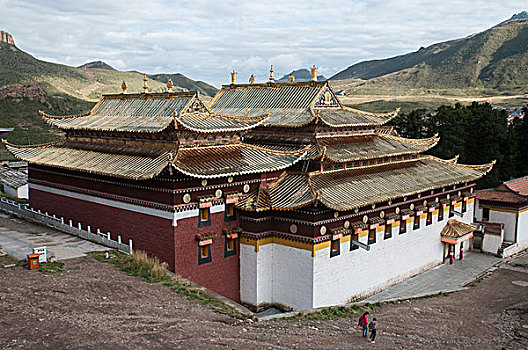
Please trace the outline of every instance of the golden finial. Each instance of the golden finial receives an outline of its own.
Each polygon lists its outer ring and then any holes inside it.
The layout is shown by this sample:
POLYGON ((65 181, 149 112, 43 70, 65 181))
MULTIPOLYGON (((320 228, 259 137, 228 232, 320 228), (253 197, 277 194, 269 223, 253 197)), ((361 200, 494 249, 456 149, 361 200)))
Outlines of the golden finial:
POLYGON ((148 93, 149 88, 148 85, 148 79, 146 74, 144 74, 144 78, 143 79, 144 83, 143 87, 144 91, 144 93, 148 93))
POLYGON ((253 74, 252 74, 249 79, 249 83, 252 84, 255 82, 255 78, 253 74))
POLYGON ((274 78, 273 74, 274 70, 273 69, 273 65, 271 65, 270 71, 270 75, 269 80, 270 82, 274 82, 275 79, 274 78))
POLYGON ((288 78, 290 83, 292 83, 296 80, 295 79, 293 72, 289 75, 289 76, 288 78))
POLYGON ((236 84, 237 72, 234 71, 234 70, 230 73, 231 75, 231 84, 234 85, 236 84))
POLYGON ((122 90, 122 93, 125 94, 127 89, 127 85, 124 79, 121 86, 122 90))
POLYGON ((169 77, 167 84, 167 90, 168 92, 172 92, 173 84, 172 80, 169 77))
POLYGON ((311 80, 313 81, 317 81, 317 68, 314 64, 313 67, 311 69, 311 80))

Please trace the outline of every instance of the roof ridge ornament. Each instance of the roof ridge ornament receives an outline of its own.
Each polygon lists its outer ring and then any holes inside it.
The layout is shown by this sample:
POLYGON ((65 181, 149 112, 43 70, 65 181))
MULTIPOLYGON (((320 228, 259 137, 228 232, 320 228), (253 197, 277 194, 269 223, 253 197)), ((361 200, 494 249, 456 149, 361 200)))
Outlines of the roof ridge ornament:
POLYGON ((169 93, 172 92, 173 84, 172 80, 169 77, 167 84, 167 90, 169 93))
POLYGON ((230 74, 231 74, 231 85, 236 85, 237 72, 233 70, 230 74))
POLYGON ((127 86, 126 82, 125 81, 124 79, 121 86, 122 90, 122 93, 125 94, 126 94, 127 86))
POLYGON ((317 68, 314 64, 313 67, 311 69, 311 81, 312 81, 316 82, 317 80, 317 68))
POLYGON ((273 65, 271 65, 270 72, 269 82, 272 83, 276 80, 275 79, 273 75, 274 71, 273 69, 273 65))
POLYGON ((143 79, 144 83, 143 87, 144 91, 144 93, 148 93, 149 92, 148 79, 146 74, 144 74, 144 78, 143 79))
POLYGON ((293 73, 294 72, 291 72, 288 78, 289 82, 292 83, 295 81, 295 77, 293 73))
POLYGON ((249 79, 249 83, 252 84, 255 82, 255 78, 253 74, 252 73, 249 79))

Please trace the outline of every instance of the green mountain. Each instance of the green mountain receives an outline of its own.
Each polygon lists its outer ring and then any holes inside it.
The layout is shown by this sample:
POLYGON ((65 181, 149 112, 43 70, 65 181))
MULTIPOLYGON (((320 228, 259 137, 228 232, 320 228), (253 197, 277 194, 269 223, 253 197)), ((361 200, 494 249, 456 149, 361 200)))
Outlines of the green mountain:
MULTIPOLYGON (((88 63, 76 68, 39 60, 11 44, 0 42, 0 128, 15 127, 14 131, 2 136, 10 142, 21 144, 49 142, 62 137, 61 132, 51 128, 43 122, 37 111, 42 110, 49 114, 60 115, 77 114, 89 111, 102 94, 122 92, 121 85, 124 79, 128 85, 127 92, 136 92, 143 91, 143 74, 138 72, 121 72, 100 61, 88 63)), ((197 90, 206 95, 212 96, 216 93, 217 89, 203 82, 196 82, 180 74, 166 75, 172 79, 174 86, 173 91, 197 90)), ((165 91, 166 87, 165 75, 155 75, 148 83, 151 91, 165 91)), ((0 159, 5 159, 9 157, 4 147, 0 147, 0 159)))
POLYGON ((372 87, 391 86, 396 79, 398 87, 434 89, 453 89, 476 88, 497 92, 524 93, 528 86, 528 21, 523 15, 519 14, 504 22, 483 32, 460 39, 438 43, 411 53, 386 59, 361 62, 353 65, 330 78, 341 86, 345 83, 339 80, 349 79, 356 88, 366 83, 372 87))

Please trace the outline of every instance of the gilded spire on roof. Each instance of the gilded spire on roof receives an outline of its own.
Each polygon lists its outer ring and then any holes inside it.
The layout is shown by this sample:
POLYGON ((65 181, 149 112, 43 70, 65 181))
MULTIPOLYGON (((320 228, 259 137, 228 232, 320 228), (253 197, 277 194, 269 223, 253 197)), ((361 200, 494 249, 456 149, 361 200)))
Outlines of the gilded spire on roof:
POLYGON ((269 80, 270 82, 274 82, 274 80, 275 80, 273 75, 274 71, 273 69, 273 65, 271 65, 270 71, 270 75, 269 80))
POLYGON ((231 84, 234 85, 236 84, 237 72, 234 71, 234 70, 230 73, 231 75, 231 84))
POLYGON ((313 67, 311 69, 311 80, 313 81, 317 81, 317 68, 314 64, 313 67))
POLYGON ((127 89, 127 85, 124 79, 121 86, 122 90, 122 93, 125 94, 127 89))
POLYGON ((172 80, 169 77, 167 84, 167 90, 168 92, 172 92, 173 84, 172 80))
POLYGON ((290 73, 289 78, 288 76, 289 82, 293 83, 295 81, 295 77, 293 73, 294 72, 290 73))
POLYGON ((143 88, 144 89, 144 93, 148 93, 149 88, 148 85, 148 79, 146 74, 144 74, 144 78, 143 79, 144 83, 143 88))
POLYGON ((252 84, 255 82, 255 78, 253 74, 252 74, 249 79, 249 83, 252 84))

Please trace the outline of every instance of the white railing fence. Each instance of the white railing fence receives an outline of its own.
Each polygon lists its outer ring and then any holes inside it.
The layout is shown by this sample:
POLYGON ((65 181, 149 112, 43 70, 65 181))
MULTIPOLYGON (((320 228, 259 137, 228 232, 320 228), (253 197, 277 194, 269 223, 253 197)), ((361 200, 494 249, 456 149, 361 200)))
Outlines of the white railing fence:
POLYGON ((132 253, 132 242, 131 238, 127 244, 122 242, 121 236, 117 236, 117 241, 112 239, 110 232, 103 233, 98 229, 92 233, 92 228, 88 225, 85 230, 79 222, 77 226, 74 226, 72 220, 65 221, 63 217, 57 217, 54 215, 49 215, 47 212, 43 213, 39 210, 35 210, 26 204, 21 204, 2 197, 0 199, 0 209, 8 214, 15 216, 28 221, 44 225, 69 234, 103 245, 108 247, 117 249, 122 252, 128 254, 132 253))

